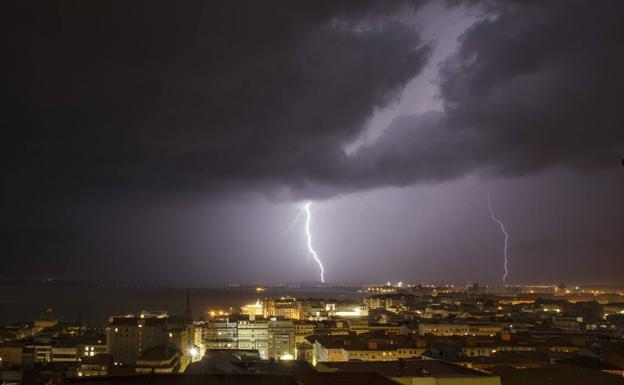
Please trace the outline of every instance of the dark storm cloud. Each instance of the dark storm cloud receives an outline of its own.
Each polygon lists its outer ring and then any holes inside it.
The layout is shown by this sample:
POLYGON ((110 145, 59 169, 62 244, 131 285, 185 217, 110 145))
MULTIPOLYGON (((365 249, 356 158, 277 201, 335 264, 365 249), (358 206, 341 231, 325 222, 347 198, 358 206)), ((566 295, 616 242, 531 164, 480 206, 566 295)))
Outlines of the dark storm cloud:
MULTIPOLYGON (((461 40, 458 53, 441 66, 438 82, 444 111, 397 118, 378 139, 349 154, 343 148, 359 137, 374 112, 392 104, 409 81, 421 74, 435 45, 400 20, 406 9, 417 9, 421 1, 272 1, 111 1, 49 1, 39 5, 23 1, 1 5, 0 123, 6 134, 0 142, 2 237, 3 274, 57 272, 62 276, 83 275, 87 265, 94 275, 144 272, 160 277, 176 269, 192 228, 201 240, 211 233, 220 235, 185 252, 192 257, 210 249, 209 261, 217 260, 235 242, 238 254, 254 256, 266 242, 266 234, 255 229, 268 225, 259 217, 247 234, 261 233, 256 243, 245 246, 238 231, 247 218, 245 211, 223 231, 227 211, 204 214, 215 222, 208 228, 194 209, 214 200, 215 193, 255 189, 279 198, 326 198, 344 192, 449 180, 476 172, 506 176, 532 173, 556 165, 596 168, 619 160, 624 142, 620 101, 624 89, 621 15, 624 7, 622 1, 531 1, 487 2, 487 11, 497 15, 470 27, 461 40), (205 198, 178 220, 168 209, 199 195, 205 198)), ((223 270, 235 271, 247 261, 223 262, 223 270)))
POLYGON ((619 16, 624 13, 624 3, 617 1, 606 1, 599 5, 586 1, 549 1, 523 4, 510 9, 495 20, 482 22, 469 30, 462 42, 462 48, 456 60, 449 63, 443 71, 441 92, 451 118, 450 127, 458 129, 469 127, 490 139, 488 162, 495 161, 495 171, 507 174, 525 173, 560 163, 582 166, 602 165, 616 160, 624 145, 623 115, 618 99, 624 89, 624 78, 621 73, 624 63, 624 55, 621 46, 624 35, 619 16))
POLYGON ((55 226, 46 226, 30 227, 18 226, 11 228, 3 228, 0 232, 0 239, 2 239, 2 256, 3 274, 16 274, 12 277, 25 277, 36 275, 43 277, 50 276, 69 278, 72 273, 84 269, 86 265, 94 263, 94 261, 86 261, 83 257, 85 253, 95 242, 77 229, 56 224, 55 226))
MULTIPOLYGON (((273 190, 277 186, 303 185, 321 175, 336 174, 328 161, 344 143, 356 137, 373 111, 393 101, 405 84, 422 70, 431 49, 415 31, 392 19, 398 13, 418 7, 420 1, 277 1, 265 2, 241 1, 186 1, 180 4, 167 1, 53 1, 42 4, 19 2, 2 5, 3 59, 0 63, 0 122, 6 133, 0 144, 3 222, 0 226, 5 262, 4 274, 50 271, 83 274, 80 258, 106 260, 121 254, 107 242, 106 213, 131 202, 156 208, 165 202, 184 201, 188 194, 243 189, 273 190)), ((140 258, 150 254, 148 240, 130 258, 140 258)), ((132 230, 132 239, 141 239, 146 230, 143 224, 132 230)))
POLYGON ((440 75, 440 96, 444 104, 444 112, 431 121, 433 116, 402 116, 386 131, 379 142, 365 149, 354 160, 354 164, 370 164, 369 172, 359 173, 373 178, 369 185, 377 183, 401 185, 430 180, 443 180, 476 171, 505 176, 524 175, 557 165, 586 169, 617 165, 624 149, 624 133, 621 96, 624 91, 624 52, 621 45, 624 40, 621 17, 624 12, 624 3, 617 1, 594 2, 586 1, 537 1, 533 2, 487 2, 489 11, 497 10, 497 16, 488 18, 474 25, 462 36, 460 51, 443 64, 440 75))
POLYGON ((236 188, 291 192, 303 196, 328 196, 342 191, 450 179, 476 170, 505 175, 525 174, 557 164, 593 166, 615 161, 624 142, 618 95, 624 88, 619 72, 624 63, 621 47, 621 2, 609 1, 597 6, 586 1, 488 2, 488 10, 499 14, 478 23, 463 35, 460 51, 440 68, 440 94, 446 114, 399 118, 385 132, 381 139, 349 157, 342 148, 361 133, 365 122, 375 110, 391 103, 406 83, 421 72, 431 48, 413 31, 389 17, 418 3, 372 2, 274 2, 269 5, 247 2, 188 3, 172 8, 165 3, 101 3, 65 2, 39 7, 20 5, 13 25, 10 61, 3 63, 5 126, 14 130, 3 146, 5 194, 32 194, 43 198, 180 191, 203 192, 236 188))
POLYGON ((447 120, 444 113, 431 111, 417 116, 402 116, 396 119, 380 138, 373 144, 362 148, 352 159, 353 167, 349 170, 353 183, 360 183, 362 188, 383 185, 407 185, 417 182, 434 182, 455 177, 471 169, 465 158, 470 156, 469 150, 474 144, 474 138, 461 132, 451 133, 444 129, 447 120))
POLYGON ((261 182, 291 185, 334 171, 323 159, 359 133, 366 118, 376 109, 391 102, 404 85, 424 68, 429 50, 416 32, 388 17, 413 6, 418 2, 275 1, 269 2, 187 2, 174 6, 169 2, 57 2, 41 6, 18 4, 6 33, 12 37, 9 60, 3 63, 3 126, 12 128, 12 134, 4 143, 5 183, 13 193, 65 197, 77 197, 93 194, 122 194, 167 191, 208 191, 234 185, 245 188, 261 182))

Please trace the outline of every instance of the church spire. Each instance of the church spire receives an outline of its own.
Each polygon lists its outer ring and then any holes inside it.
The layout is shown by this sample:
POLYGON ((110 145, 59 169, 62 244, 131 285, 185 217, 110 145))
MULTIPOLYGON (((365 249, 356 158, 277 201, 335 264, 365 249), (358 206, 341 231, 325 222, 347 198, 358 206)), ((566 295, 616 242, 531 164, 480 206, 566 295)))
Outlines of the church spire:
POLYGON ((184 314, 184 319, 186 324, 192 324, 193 321, 191 308, 190 301, 190 290, 187 290, 186 297, 186 302, 184 314))

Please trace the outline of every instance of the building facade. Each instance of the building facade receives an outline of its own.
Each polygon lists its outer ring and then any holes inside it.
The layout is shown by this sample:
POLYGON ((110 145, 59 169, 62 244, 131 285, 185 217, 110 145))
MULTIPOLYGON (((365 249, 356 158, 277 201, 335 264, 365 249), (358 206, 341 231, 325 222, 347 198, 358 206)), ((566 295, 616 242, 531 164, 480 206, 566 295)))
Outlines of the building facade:
POLYGON ((294 359, 296 355, 295 332, 292 320, 279 320, 273 317, 268 323, 268 354, 269 358, 282 359, 294 359))
POLYGON ((121 364, 135 364, 138 357, 147 350, 153 347, 161 345, 167 345, 173 336, 167 329, 167 318, 153 318, 129 317, 125 316, 123 317, 111 317, 107 331, 107 350, 113 357, 115 362, 121 364))
POLYGON ((228 319, 217 319, 206 322, 202 329, 203 336, 203 344, 206 350, 215 349, 238 349, 238 323, 235 321, 231 321, 228 319))
POLYGON ((263 313, 264 317, 282 317, 286 319, 299 320, 301 317, 301 303, 294 298, 290 297, 282 297, 280 298, 274 298, 266 299, 263 303, 263 313))
POLYGON ((268 324, 267 320, 257 320, 251 315, 249 320, 242 320, 237 322, 238 334, 238 349, 258 350, 259 354, 262 359, 269 359, 269 347, 268 324))

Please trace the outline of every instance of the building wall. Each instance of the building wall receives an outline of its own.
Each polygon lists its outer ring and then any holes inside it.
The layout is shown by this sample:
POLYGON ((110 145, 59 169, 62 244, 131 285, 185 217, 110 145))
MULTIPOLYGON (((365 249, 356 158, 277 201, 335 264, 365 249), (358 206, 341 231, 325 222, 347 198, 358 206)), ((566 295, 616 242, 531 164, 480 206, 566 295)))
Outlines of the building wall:
POLYGON ((285 355, 296 356, 295 343, 295 333, 293 323, 291 320, 270 320, 268 324, 268 357, 278 359, 285 355))
POLYGON ((349 360, 349 356, 347 351, 341 348, 326 348, 321 344, 317 340, 313 346, 313 352, 314 356, 313 363, 315 366, 317 362, 343 362, 349 360))
POLYGON ((48 328, 52 327, 57 326, 59 321, 55 319, 43 319, 41 320, 36 320, 34 323, 34 327, 35 331, 40 331, 44 329, 44 328, 48 328))
POLYGON ((125 319, 123 324, 116 325, 115 322, 109 325, 107 332, 107 348, 109 353, 113 355, 115 362, 126 364, 135 364, 138 357, 146 350, 152 347, 169 344, 173 334, 168 332, 165 323, 154 325, 146 324, 146 319, 136 318, 131 319, 125 319))
POLYGON ((301 303, 297 301, 293 298, 283 298, 279 299, 268 299, 263 302, 263 313, 264 317, 284 317, 282 318, 297 320, 301 318, 301 303))
POLYGON ((215 320, 207 323, 204 329, 203 342, 206 350, 215 349, 238 349, 238 333, 237 322, 226 320, 215 320))
POLYGON ((250 304, 241 307, 241 315, 245 315, 250 316, 248 315, 258 316, 262 316, 263 314, 263 309, 262 304, 250 304))
POLYGON ((375 361, 393 361, 399 358, 396 351, 382 350, 347 350, 347 360, 375 361))
POLYGON ((268 325, 267 321, 261 320, 247 320, 238 322, 238 349, 253 349, 258 350, 261 358, 266 360, 268 357, 268 325))
POLYGON ((76 362, 78 359, 78 355, 77 346, 71 347, 53 347, 51 350, 51 362, 58 362, 56 363, 65 362, 76 362))
POLYGON ((462 347, 462 349, 467 356, 472 357, 480 356, 483 357, 489 357, 496 352, 496 348, 490 347, 462 347))
POLYGON ((295 344, 307 344, 308 342, 306 338, 314 334, 314 324, 307 322, 297 322, 293 324, 295 336, 295 344))
POLYGON ((349 331, 354 332, 357 334, 365 333, 371 331, 370 325, 368 320, 349 320, 348 323, 349 331))
POLYGON ((469 325, 461 324, 423 324, 418 324, 418 329, 419 335, 435 335, 439 336, 460 335, 467 335, 470 333, 470 329, 469 325))
POLYGON ((190 350, 193 345, 192 341, 191 336, 193 332, 193 326, 179 326, 175 328, 169 328, 169 345, 177 349, 180 353, 180 370, 184 371, 189 364, 193 361, 194 357, 191 356, 190 350))
POLYGON ((421 348, 400 348, 402 349, 390 350, 347 350, 347 360, 376 361, 392 361, 400 359, 406 359, 420 356, 425 350, 421 348))
POLYGON ((469 325, 469 334, 474 335, 487 336, 494 335, 502 331, 502 325, 493 325, 485 324, 483 325, 469 325))
POLYGON ((203 324, 197 324, 193 329, 193 343, 199 348, 200 356, 202 358, 205 353, 205 349, 206 351, 204 337, 206 333, 206 329, 207 327, 205 323, 201 323, 203 324))
POLYGON ((34 344, 32 345, 26 345, 22 355, 23 364, 28 365, 39 363, 47 363, 51 362, 52 358, 52 346, 45 344, 34 344))
POLYGON ((5 364, 18 365, 22 365, 23 363, 22 352, 23 354, 23 348, 20 346, 0 346, 0 354, 1 362, 5 364))
POLYGON ((79 346, 79 353, 83 356, 94 356, 98 354, 108 353, 108 347, 107 345, 102 343, 103 344, 83 344, 79 346))
POLYGON ((92 364, 88 365, 84 364, 80 364, 79 376, 83 377, 98 376, 103 376, 108 375, 108 367, 104 365, 92 364))

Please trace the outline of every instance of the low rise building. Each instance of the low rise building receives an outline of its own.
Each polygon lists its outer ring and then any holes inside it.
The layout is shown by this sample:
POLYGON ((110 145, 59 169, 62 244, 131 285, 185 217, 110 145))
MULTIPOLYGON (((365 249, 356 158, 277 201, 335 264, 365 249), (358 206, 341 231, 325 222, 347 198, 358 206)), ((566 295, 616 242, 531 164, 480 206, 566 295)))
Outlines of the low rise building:
POLYGON ((400 309, 405 308, 409 301, 413 300, 414 295, 398 294, 377 294, 364 299, 364 303, 368 309, 372 310, 377 309, 400 309))
POLYGON ((470 335, 470 326, 466 324, 437 323, 422 323, 418 325, 418 334, 422 336, 429 335, 442 336, 465 335, 470 335))
POLYGON ((23 359, 24 343, 20 341, 9 341, 0 344, 0 363, 2 364, 14 366, 21 366, 23 363, 23 359))
POLYGON ((39 341, 35 340, 26 344, 22 352, 22 360, 23 364, 27 366, 35 364, 44 364, 52 362, 52 350, 53 344, 52 340, 44 341, 39 341))
POLYGON ((91 337, 83 337, 82 341, 79 345, 79 352, 82 357, 93 356, 100 354, 108 353, 108 347, 106 341, 106 336, 95 336, 91 337))
POLYGON ((495 336, 503 330, 503 324, 489 323, 478 323, 472 324, 472 322, 469 326, 469 332, 468 330, 469 335, 478 336, 495 336))
POLYGON ((578 317, 552 316, 552 327, 565 331, 580 331, 582 327, 582 318, 578 317))
POLYGON ((98 355, 83 357, 80 363, 77 374, 80 377, 100 376, 104 376, 109 375, 114 362, 112 355, 106 353, 96 354, 98 355))
POLYGON ((363 361, 375 361, 396 360, 406 358, 411 358, 420 356, 425 351, 425 346, 419 341, 406 336, 399 336, 390 334, 378 333, 357 334, 353 333, 348 336, 329 336, 315 335, 308 338, 309 341, 313 342, 313 354, 312 363, 323 362, 337 362, 354 360, 363 361))
POLYGON ((72 341, 58 341, 51 349, 51 358, 50 362, 55 363, 74 363, 78 361, 79 357, 78 348, 76 342, 72 341))
POLYGON ((331 371, 335 371, 347 373, 357 373, 373 371, 381 374, 401 384, 410 385, 445 385, 449 384, 474 385, 501 385, 500 377, 439 360, 423 360, 417 359, 415 360, 377 361, 371 362, 328 362, 317 365, 317 370, 322 372, 331 371))
POLYGON ((135 373, 144 374, 152 373, 157 374, 165 374, 178 373, 180 370, 180 353, 179 351, 168 346, 156 346, 146 350, 136 361, 135 373))
POLYGON ((252 304, 248 304, 241 307, 241 315, 248 316, 262 316, 263 314, 263 303, 259 300, 256 301, 256 302, 252 304))

